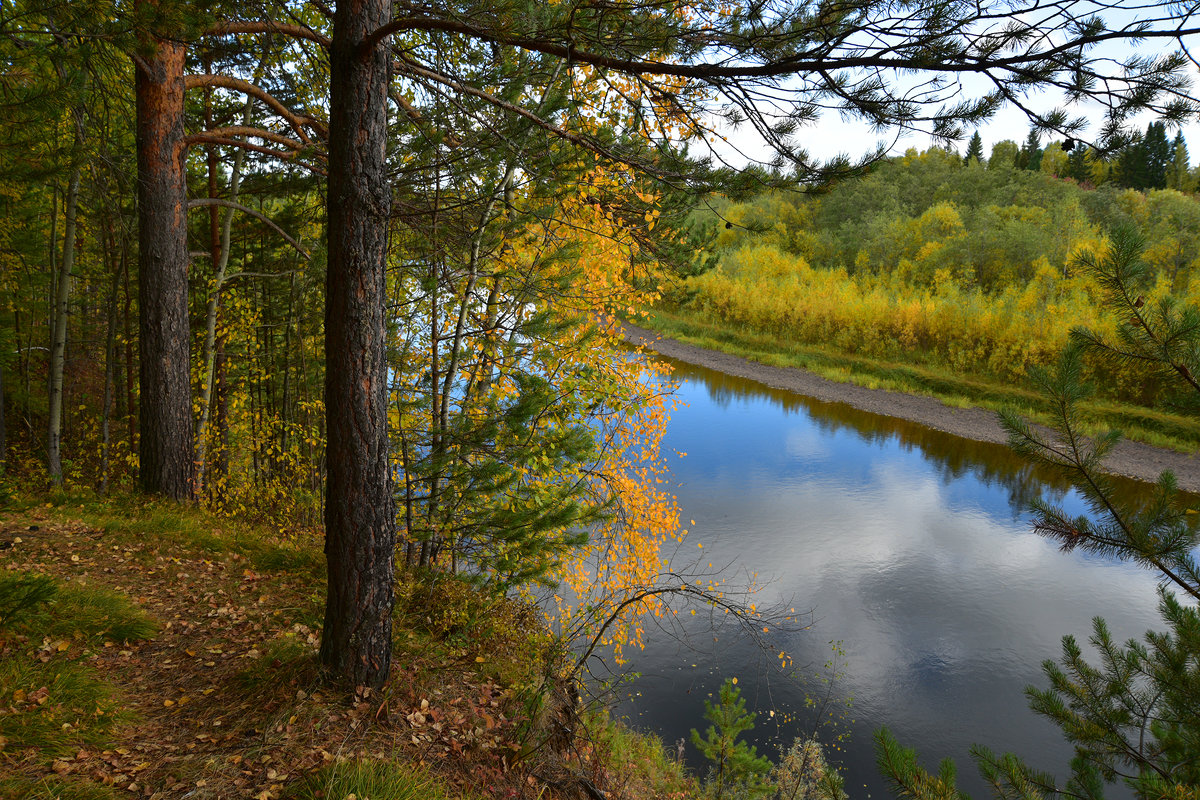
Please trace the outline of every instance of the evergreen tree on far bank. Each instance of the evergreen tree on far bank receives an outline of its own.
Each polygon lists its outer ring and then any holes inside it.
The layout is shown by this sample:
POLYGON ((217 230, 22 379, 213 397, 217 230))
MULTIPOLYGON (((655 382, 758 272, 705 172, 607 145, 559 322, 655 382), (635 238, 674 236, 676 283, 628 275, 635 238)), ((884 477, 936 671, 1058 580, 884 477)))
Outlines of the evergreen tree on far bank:
POLYGON ((983 146, 981 136, 977 130, 970 140, 967 151, 964 157, 964 165, 970 165, 973 159, 977 163, 983 163, 983 146))
POLYGON ((1165 124, 1159 120, 1148 124, 1145 140, 1145 151, 1147 186, 1143 188, 1156 189, 1166 188, 1168 166, 1171 162, 1173 153, 1172 146, 1167 138, 1165 124))
POLYGON ((1167 188, 1168 167, 1172 160, 1172 146, 1166 136, 1165 124, 1161 122, 1151 122, 1147 127, 1146 131, 1123 149, 1117 158, 1116 171, 1116 179, 1122 187, 1142 190, 1167 188))
POLYGON ((1183 133, 1178 131, 1172 145, 1172 157, 1166 172, 1166 187, 1185 192, 1190 191, 1194 188, 1189 169, 1189 156, 1186 142, 1183 133))
POLYGON ((1036 129, 1031 129, 1017 156, 1016 164, 1018 168, 1033 171, 1040 170, 1043 153, 1040 142, 1040 137, 1036 129))
POLYGON ((1066 176, 1071 178, 1080 183, 1091 181, 1091 171, 1088 156, 1090 148, 1078 146, 1069 151, 1066 176))

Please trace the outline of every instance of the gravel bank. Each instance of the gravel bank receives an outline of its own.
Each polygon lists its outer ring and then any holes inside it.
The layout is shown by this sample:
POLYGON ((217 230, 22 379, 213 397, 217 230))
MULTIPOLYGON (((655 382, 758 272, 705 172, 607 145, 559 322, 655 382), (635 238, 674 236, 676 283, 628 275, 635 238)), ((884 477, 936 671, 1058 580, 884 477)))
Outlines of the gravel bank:
MULTIPOLYGON (((626 338, 631 343, 679 360, 828 402, 840 402, 865 411, 912 421, 940 431, 971 440, 1004 443, 1006 438, 994 412, 976 408, 965 409, 948 406, 935 398, 868 388, 852 384, 835 382, 796 368, 775 367, 739 357, 690 345, 662 336, 655 331, 626 324, 626 338)), ((1181 489, 1200 493, 1200 458, 1136 442, 1122 441, 1114 450, 1105 465, 1112 473, 1146 481, 1154 481, 1163 470, 1174 472, 1181 489)))

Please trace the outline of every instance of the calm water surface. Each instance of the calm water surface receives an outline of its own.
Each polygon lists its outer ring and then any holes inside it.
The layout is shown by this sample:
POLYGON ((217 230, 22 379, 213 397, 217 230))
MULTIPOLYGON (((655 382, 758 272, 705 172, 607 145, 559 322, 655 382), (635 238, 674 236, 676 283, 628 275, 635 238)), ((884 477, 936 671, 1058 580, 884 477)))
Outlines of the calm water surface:
MULTIPOLYGON (((851 798, 890 796, 874 766, 872 732, 885 724, 908 746, 916 747, 931 769, 945 756, 958 760, 961 789, 988 796, 966 750, 974 742, 1023 755, 1034 765, 1064 777, 1071 753, 1051 724, 1027 710, 1022 690, 1029 684, 1043 685, 1040 663, 1058 656, 1063 633, 1087 639, 1093 616, 1102 615, 1121 641, 1158 625, 1155 576, 1138 568, 1079 553, 1066 554, 1028 530, 1027 501, 1040 494, 1064 495, 1000 446, 970 442, 900 421, 808 399, 692 366, 675 364, 682 405, 668 426, 663 450, 687 453, 671 463, 683 520, 696 520, 686 541, 672 556, 674 566, 724 567, 730 576, 752 572, 766 585, 757 600, 782 602, 813 613, 811 628, 775 639, 811 677, 833 656, 831 642, 841 642, 840 676, 832 685, 833 704, 822 717, 839 721, 836 729, 821 725, 805 699, 825 696, 821 683, 788 680, 743 635, 690 620, 685 634, 651 632, 648 649, 634 656, 631 667, 641 674, 620 710, 636 725, 656 731, 669 744, 704 726, 703 702, 726 677, 737 677, 749 706, 761 712, 752 740, 774 757, 780 743, 815 727, 827 742, 839 732, 850 734, 831 755, 845 768, 851 798)), ((700 767, 689 743, 687 758, 700 767)), ((1071 495, 1064 502, 1083 511, 1071 495)))

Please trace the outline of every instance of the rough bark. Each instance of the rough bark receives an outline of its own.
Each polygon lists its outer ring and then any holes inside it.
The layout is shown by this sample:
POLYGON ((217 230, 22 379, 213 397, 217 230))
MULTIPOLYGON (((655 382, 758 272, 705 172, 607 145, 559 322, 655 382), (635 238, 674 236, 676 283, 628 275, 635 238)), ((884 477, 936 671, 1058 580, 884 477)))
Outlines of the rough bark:
POLYGON ((368 36, 391 19, 391 0, 341 0, 336 7, 331 55, 331 97, 328 201, 329 249, 326 294, 326 353, 327 465, 326 544, 328 592, 320 659, 335 678, 357 685, 380 687, 390 672, 395 533, 391 480, 388 470, 384 301, 385 297, 384 264, 390 197, 384 171, 388 77, 388 63, 384 47, 361 48, 368 36))
POLYGON ((141 486, 146 492, 183 500, 191 499, 193 492, 193 429, 189 372, 188 269, 184 129, 184 45, 160 39, 153 55, 137 59, 136 75, 139 253, 140 432, 139 449, 141 486))

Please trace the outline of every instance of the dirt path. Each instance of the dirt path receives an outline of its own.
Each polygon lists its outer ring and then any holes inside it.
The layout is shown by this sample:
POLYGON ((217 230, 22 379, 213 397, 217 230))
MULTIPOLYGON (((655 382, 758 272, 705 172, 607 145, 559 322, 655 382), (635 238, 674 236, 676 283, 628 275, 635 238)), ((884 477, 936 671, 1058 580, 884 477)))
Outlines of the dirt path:
MULTIPOLYGON (((832 381, 799 369, 777 367, 731 355, 690 345, 662 336, 654 331, 626 324, 626 337, 632 344, 641 345, 668 357, 827 402, 840 402, 868 412, 907 420, 963 438, 1004 444, 1006 438, 994 412, 985 409, 951 407, 932 397, 894 392, 832 381)), ((1200 492, 1200 458, 1136 442, 1122 441, 1114 450, 1105 465, 1112 473, 1146 481, 1154 481, 1163 470, 1170 470, 1175 474, 1180 487, 1188 491, 1200 492)))

